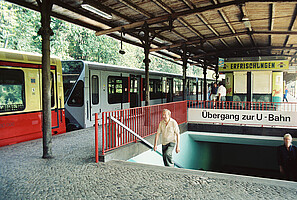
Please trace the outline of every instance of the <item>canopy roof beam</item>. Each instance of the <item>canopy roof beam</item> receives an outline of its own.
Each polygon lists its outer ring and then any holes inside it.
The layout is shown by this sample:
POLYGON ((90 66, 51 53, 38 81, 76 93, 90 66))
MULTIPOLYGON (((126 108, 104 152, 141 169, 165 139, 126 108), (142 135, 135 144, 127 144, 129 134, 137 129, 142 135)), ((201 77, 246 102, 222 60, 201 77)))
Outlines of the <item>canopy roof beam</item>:
POLYGON ((203 12, 211 10, 219 9, 230 6, 234 5, 238 5, 243 3, 247 1, 245 0, 236 0, 234 1, 226 2, 214 5, 207 6, 203 7, 195 8, 195 9, 178 12, 170 14, 162 15, 164 16, 155 17, 145 20, 136 22, 131 24, 120 26, 113 28, 101 31, 99 31, 95 34, 98 36, 111 33, 114 32, 119 31, 123 28, 128 29, 130 29, 143 26, 145 22, 149 25, 163 22, 167 21, 170 19, 175 19, 179 17, 186 16, 203 12))

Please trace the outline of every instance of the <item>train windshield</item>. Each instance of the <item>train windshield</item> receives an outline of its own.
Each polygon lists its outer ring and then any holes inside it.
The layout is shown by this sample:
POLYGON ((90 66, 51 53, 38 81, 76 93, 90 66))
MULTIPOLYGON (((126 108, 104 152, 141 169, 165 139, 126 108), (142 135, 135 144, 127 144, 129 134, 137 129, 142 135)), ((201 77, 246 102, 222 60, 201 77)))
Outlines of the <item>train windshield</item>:
POLYGON ((66 101, 72 90, 83 69, 84 66, 82 61, 62 61, 63 82, 64 90, 64 99, 66 103, 66 101))

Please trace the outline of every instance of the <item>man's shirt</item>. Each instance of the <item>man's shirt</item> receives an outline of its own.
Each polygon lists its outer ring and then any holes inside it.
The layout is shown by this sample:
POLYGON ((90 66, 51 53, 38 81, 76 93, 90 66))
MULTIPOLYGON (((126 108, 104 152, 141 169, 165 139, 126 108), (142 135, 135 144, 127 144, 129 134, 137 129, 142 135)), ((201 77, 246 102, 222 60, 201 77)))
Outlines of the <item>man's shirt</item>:
POLYGON ((292 168, 297 167, 297 147, 292 145, 289 148, 289 152, 287 149, 285 146, 286 145, 282 145, 278 147, 278 164, 284 167, 285 168, 292 168))
POLYGON ((176 137, 180 132, 177 122, 174 119, 170 118, 168 123, 166 126, 166 123, 163 119, 160 123, 157 132, 157 134, 161 134, 162 136, 162 145, 165 145, 171 142, 176 143, 176 137))
POLYGON ((218 95, 221 94, 221 96, 226 96, 226 89, 222 84, 218 89, 217 95, 218 93, 218 95))

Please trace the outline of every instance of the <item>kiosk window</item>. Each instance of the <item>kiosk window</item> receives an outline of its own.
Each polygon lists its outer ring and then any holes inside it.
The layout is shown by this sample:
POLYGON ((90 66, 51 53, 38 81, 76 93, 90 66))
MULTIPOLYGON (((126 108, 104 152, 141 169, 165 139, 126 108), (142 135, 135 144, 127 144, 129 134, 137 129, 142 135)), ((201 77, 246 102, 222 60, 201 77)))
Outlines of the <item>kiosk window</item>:
POLYGON ((7 112, 24 110, 25 108, 25 93, 24 78, 24 74, 22 70, 8 69, 0 69, 0 112, 7 112))

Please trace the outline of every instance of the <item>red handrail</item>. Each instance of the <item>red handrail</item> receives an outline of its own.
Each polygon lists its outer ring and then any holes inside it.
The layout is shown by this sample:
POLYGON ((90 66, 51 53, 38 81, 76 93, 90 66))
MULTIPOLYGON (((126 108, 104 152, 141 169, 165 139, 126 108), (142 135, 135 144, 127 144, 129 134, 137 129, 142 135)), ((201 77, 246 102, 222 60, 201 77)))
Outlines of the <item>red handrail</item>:
POLYGON ((186 101, 182 101, 162 104, 121 110, 105 112, 102 113, 102 154, 104 155, 106 152, 127 144, 137 141, 137 138, 129 133, 110 119, 111 115, 142 137, 146 137, 155 133, 162 116, 162 110, 166 108, 172 111, 172 116, 179 124, 187 122, 187 108, 221 109, 240 110, 256 110, 263 111, 268 110, 297 112, 297 103, 271 102, 252 102, 230 101, 203 101, 190 100, 186 101))
POLYGON ((127 144, 137 141, 137 137, 133 136, 120 126, 113 122, 109 117, 113 116, 139 135, 143 137, 149 136, 153 134, 157 131, 158 125, 162 117, 162 110, 166 108, 172 111, 172 116, 179 124, 187 122, 187 101, 181 101, 177 102, 156 105, 134 108, 114 111, 104 112, 102 114, 102 154, 104 155, 106 152, 127 144))

